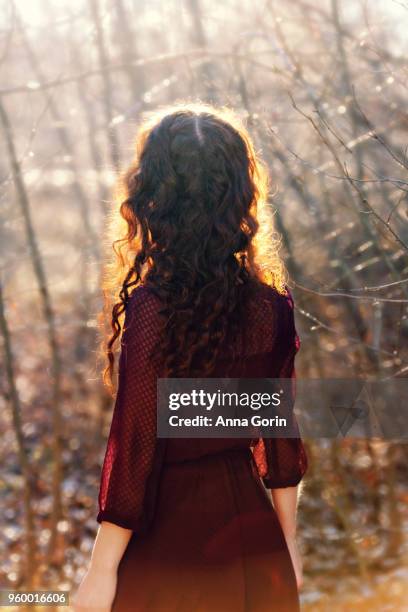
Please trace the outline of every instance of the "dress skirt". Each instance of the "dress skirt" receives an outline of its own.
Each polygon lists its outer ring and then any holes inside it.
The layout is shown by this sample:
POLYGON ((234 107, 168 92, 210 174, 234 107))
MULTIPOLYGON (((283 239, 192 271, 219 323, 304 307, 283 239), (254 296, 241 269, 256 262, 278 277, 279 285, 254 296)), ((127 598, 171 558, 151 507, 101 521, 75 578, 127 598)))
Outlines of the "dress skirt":
POLYGON ((257 472, 250 448, 236 448, 190 460, 164 464, 161 475, 154 521, 149 532, 143 535, 133 534, 119 565, 117 590, 112 612, 299 612, 299 601, 295 574, 284 536, 274 508, 257 472))

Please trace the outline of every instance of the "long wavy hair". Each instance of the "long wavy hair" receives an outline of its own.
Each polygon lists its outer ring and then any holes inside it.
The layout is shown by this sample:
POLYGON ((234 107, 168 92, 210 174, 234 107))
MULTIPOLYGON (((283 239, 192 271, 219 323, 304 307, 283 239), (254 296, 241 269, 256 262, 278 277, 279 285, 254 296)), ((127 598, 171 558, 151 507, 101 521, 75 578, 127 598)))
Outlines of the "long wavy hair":
POLYGON ((241 119, 228 107, 217 108, 203 103, 179 103, 146 115, 137 133, 134 160, 118 182, 114 208, 108 219, 108 239, 113 248, 113 257, 106 266, 104 275, 105 315, 109 318, 110 330, 105 341, 106 366, 103 380, 113 391, 114 346, 122 331, 124 313, 132 291, 140 284, 152 287, 163 303, 164 326, 160 331, 159 351, 164 357, 164 376, 203 376, 211 373, 220 351, 238 324, 250 287, 258 283, 267 283, 282 293, 286 284, 285 270, 279 255, 279 237, 274 233, 272 208, 267 202, 269 187, 268 174, 241 119))

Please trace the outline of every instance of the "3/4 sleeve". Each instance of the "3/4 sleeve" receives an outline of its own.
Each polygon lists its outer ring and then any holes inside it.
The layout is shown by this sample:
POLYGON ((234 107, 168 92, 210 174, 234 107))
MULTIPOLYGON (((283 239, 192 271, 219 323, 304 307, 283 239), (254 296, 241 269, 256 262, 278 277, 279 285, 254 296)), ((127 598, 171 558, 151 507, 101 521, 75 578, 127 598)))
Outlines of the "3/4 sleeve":
MULTIPOLYGON (((297 437, 285 438, 261 438, 255 446, 253 452, 258 471, 263 480, 265 486, 270 489, 296 486, 307 472, 308 462, 306 451, 299 430, 295 415, 292 410, 292 431, 297 432, 297 437)), ((295 357, 300 347, 300 340, 295 327, 294 314, 294 301, 288 289, 287 294, 281 301, 281 315, 279 319, 280 330, 279 339, 287 347, 280 365, 279 378, 291 379, 291 403, 294 404, 296 391, 295 357)))
POLYGON ((158 313, 156 297, 145 288, 137 288, 130 298, 126 309, 119 361, 117 394, 102 470, 98 501, 99 505, 98 522, 107 521, 134 531, 140 530, 143 522, 143 512, 147 483, 154 466, 156 447, 156 387, 158 372, 158 366, 150 355, 157 341, 158 313))

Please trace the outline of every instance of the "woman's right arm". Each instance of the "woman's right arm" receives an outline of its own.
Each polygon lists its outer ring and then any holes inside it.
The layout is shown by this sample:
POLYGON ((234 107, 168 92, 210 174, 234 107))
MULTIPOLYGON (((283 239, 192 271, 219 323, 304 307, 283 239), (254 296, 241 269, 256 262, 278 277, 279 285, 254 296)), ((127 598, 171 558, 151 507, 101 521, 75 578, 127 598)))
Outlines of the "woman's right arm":
MULTIPOLYGON (((274 438, 260 439, 253 451, 260 475, 266 487, 271 490, 272 501, 282 529, 290 553, 296 576, 298 588, 303 584, 302 564, 296 541, 296 523, 297 507, 302 485, 301 481, 307 470, 308 462, 306 451, 300 435, 295 415, 292 411, 291 431, 298 437, 286 438, 274 438)), ((299 338, 295 327, 293 298, 288 290, 288 295, 281 303, 280 323, 281 341, 288 349, 280 367, 279 378, 290 379, 291 397, 291 404, 293 408, 296 389, 295 360, 300 344, 299 338)))
POLYGON ((303 585, 303 573, 302 560, 298 549, 296 537, 296 521, 297 507, 300 485, 296 486, 283 488, 272 489, 271 493, 274 507, 283 531, 292 561, 295 573, 298 589, 303 585))

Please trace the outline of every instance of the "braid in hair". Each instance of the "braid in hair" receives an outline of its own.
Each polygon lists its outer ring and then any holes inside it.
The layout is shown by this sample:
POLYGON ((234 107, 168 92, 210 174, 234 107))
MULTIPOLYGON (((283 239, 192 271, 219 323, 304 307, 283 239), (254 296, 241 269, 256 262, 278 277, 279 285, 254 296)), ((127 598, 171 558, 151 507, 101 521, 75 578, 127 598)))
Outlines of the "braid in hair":
MULTIPOLYGON (((112 335, 108 343, 109 375, 113 370, 113 346, 121 331, 120 318, 124 311, 132 288, 142 283, 153 288, 163 303, 164 326, 161 332, 158 347, 164 356, 165 377, 210 376, 220 351, 236 333, 246 301, 254 284, 263 280, 262 270, 256 261, 255 236, 258 230, 258 205, 266 194, 267 179, 247 133, 230 112, 202 105, 183 105, 148 121, 139 134, 136 159, 125 175, 122 184, 125 196, 120 207, 120 214, 127 226, 126 238, 118 241, 133 250, 134 256, 122 283, 118 302, 112 309, 112 335)), ((271 284, 283 289, 283 269, 275 251, 271 268, 275 271, 271 284)))

